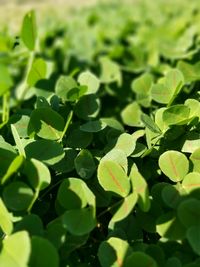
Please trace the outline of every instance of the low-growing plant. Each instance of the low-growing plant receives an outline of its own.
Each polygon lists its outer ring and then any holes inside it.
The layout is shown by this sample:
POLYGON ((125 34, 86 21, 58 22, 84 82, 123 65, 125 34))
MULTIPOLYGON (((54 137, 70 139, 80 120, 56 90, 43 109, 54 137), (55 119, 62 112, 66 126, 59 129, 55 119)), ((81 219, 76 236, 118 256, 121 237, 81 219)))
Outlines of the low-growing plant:
POLYGON ((55 23, 37 26, 35 12, 30 10, 24 17, 17 45, 13 45, 14 39, 7 31, 0 34, 0 85, 1 107, 0 142, 0 266, 5 267, 59 267, 81 267, 86 266, 123 267, 196 267, 200 266, 200 115, 199 88, 200 73, 199 62, 199 31, 200 11, 198 1, 174 1, 166 3, 161 0, 154 1, 138 1, 133 4, 105 3, 76 12, 67 20, 58 25, 56 16, 55 23))

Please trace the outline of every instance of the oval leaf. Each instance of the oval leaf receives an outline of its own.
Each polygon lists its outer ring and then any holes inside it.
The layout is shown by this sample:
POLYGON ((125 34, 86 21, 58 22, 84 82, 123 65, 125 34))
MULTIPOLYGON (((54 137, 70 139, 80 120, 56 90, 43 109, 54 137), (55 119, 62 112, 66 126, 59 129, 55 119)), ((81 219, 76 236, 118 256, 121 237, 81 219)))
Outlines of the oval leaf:
POLYGON ((159 166, 162 171, 168 178, 174 182, 177 182, 183 180, 184 176, 188 173, 189 167, 189 162, 186 156, 180 152, 171 150, 166 152, 165 152, 160 156, 159 161, 159 166))
POLYGON ((100 163, 98 167, 98 179, 100 184, 104 189, 104 190, 113 192, 120 196, 125 197, 127 196, 130 190, 130 183, 126 174, 121 167, 121 166, 116 163, 117 162, 111 161, 106 160, 101 162, 100 163))

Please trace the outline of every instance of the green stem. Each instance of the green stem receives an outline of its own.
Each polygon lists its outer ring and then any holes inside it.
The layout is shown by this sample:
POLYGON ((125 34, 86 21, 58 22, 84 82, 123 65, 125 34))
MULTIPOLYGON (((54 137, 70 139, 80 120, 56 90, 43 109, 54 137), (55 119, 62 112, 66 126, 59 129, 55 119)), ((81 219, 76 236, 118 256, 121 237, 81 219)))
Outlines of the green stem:
POLYGON ((10 107, 9 105, 10 93, 9 91, 7 92, 3 95, 3 108, 2 119, 2 123, 0 125, 0 129, 8 122, 9 118, 10 107))
POLYGON ((34 51, 30 52, 30 53, 28 61, 27 66, 23 80, 21 86, 22 86, 20 96, 18 100, 18 105, 20 105, 23 101, 29 88, 29 86, 27 84, 27 78, 29 73, 32 66, 35 55, 35 51, 34 51))
POLYGON ((39 197, 40 202, 52 189, 53 189, 63 181, 64 181, 65 177, 64 179, 62 179, 57 182, 46 190, 43 194, 43 195, 40 196, 42 197, 39 197))
POLYGON ((122 201, 121 199, 120 201, 119 201, 115 203, 111 206, 109 207, 105 210, 100 213, 97 217, 98 219, 111 210, 119 205, 122 201))
POLYGON ((59 142, 61 142, 64 136, 65 135, 68 128, 72 119, 73 115, 73 110, 71 110, 68 116, 64 129, 60 138, 58 141, 59 142))

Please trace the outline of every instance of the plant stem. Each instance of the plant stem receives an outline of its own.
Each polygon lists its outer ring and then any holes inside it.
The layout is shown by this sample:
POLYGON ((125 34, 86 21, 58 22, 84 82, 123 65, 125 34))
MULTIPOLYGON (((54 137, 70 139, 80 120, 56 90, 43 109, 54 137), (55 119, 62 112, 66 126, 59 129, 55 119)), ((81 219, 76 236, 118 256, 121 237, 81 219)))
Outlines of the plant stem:
POLYGON ((117 202, 113 204, 113 205, 109 207, 105 210, 100 213, 97 217, 98 219, 111 210, 117 206, 123 201, 121 200, 117 202))
POLYGON ((58 141, 59 142, 61 142, 64 136, 65 135, 71 121, 73 116, 73 110, 71 110, 68 116, 64 129, 60 138, 58 141))
POLYGON ((9 91, 7 92, 3 95, 3 108, 2 119, 2 123, 0 125, 0 129, 8 122, 9 118, 9 113, 10 109, 9 104, 10 93, 9 91))

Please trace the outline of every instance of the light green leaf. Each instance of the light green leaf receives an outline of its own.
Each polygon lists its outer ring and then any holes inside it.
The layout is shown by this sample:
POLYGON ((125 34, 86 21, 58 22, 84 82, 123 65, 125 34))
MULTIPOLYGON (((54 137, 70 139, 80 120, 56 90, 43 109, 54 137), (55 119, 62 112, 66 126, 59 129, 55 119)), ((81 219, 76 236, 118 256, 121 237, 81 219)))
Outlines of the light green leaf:
POLYGON ((81 85, 87 86, 88 90, 87 88, 87 94, 93 94, 97 93, 98 89, 99 89, 100 83, 99 79, 91 72, 89 71, 84 71, 86 72, 82 72, 78 77, 78 81, 80 84, 81 85))
POLYGON ((103 241, 100 245, 98 252, 98 257, 102 267, 112 267, 110 266, 117 267, 124 266, 124 262, 127 256, 131 255, 132 250, 127 241, 121 239, 116 237, 110 237, 107 241, 103 241))
POLYGON ((189 62, 179 61, 177 67, 182 73, 184 77, 186 83, 189 83, 199 80, 200 74, 200 63, 198 62, 195 64, 191 64, 187 63, 189 62))
POLYGON ((121 115, 122 120, 125 125, 136 127, 140 127, 142 126, 141 117, 142 112, 140 107, 137 102, 132 102, 134 103, 129 104, 122 110, 121 115))
POLYGON ((4 66, 6 65, 0 64, 0 96, 1 96, 8 90, 12 87, 13 83, 12 78, 9 72, 8 67, 4 66))
MULTIPOLYGON (((11 218, 12 218, 7 209, 4 203, 0 197, 0 227, 6 235, 10 235, 12 233, 13 229, 13 224, 11 220, 11 218)), ((1 259, 1 255, 0 257, 1 259)))
POLYGON ((154 121, 147 115, 143 113, 141 116, 141 120, 148 129, 154 133, 162 134, 160 133, 162 133, 161 131, 154 121))
POLYGON ((32 51, 33 50, 35 49, 37 34, 36 25, 36 21, 35 12, 32 10, 27 13, 24 18, 23 21, 21 32, 21 37, 24 43, 28 49, 32 51))
POLYGON ((131 169, 130 176, 130 177, 132 184, 133 189, 138 195, 138 204, 141 210, 145 212, 146 212, 150 209, 150 205, 149 192, 147 183, 143 177, 138 170, 136 166, 137 165, 133 165, 131 169))
POLYGON ((163 115, 163 120, 166 125, 180 125, 187 124, 190 118, 190 108, 185 105, 181 104, 179 104, 170 107, 164 110, 163 115))
POLYGON ((159 159, 159 166, 162 171, 168 178, 174 182, 178 182, 182 180, 188 172, 189 170, 189 162, 187 158, 183 153, 177 151, 169 150, 171 151, 167 151, 162 154, 159 159))
POLYGON ((200 148, 199 148, 195 150, 190 157, 191 162, 192 160, 193 166, 193 171, 195 171, 200 172, 200 148))
POLYGON ((24 156, 25 158, 26 156, 25 152, 24 147, 17 131, 15 126, 12 124, 11 125, 11 129, 16 145, 20 155, 24 156))
POLYGON ((192 191, 200 188, 200 173, 196 172, 191 172, 187 174, 184 178, 182 182, 182 186, 187 193, 190 194, 192 191))
POLYGON ((2 250, 0 254, 0 267, 23 267, 28 266, 29 259, 31 251, 31 247, 30 240, 28 233, 25 231, 21 231, 9 236, 5 239, 3 241, 3 246, 2 250))
POLYGON ((101 74, 100 78, 101 82, 106 83, 108 83, 117 82, 119 86, 122 84, 122 77, 120 69, 118 64, 113 61, 107 57, 102 57, 100 58, 101 70, 101 74))
POLYGON ((171 69, 166 75, 162 81, 162 83, 158 83, 153 85, 151 89, 151 93, 153 100, 154 100, 159 103, 165 104, 169 104, 173 102, 173 101, 180 91, 180 90, 184 83, 184 78, 181 72, 177 69, 171 69))
POLYGON ((101 161, 98 167, 98 179, 100 184, 104 189, 104 190, 113 192, 122 197, 126 197, 128 194, 130 190, 130 183, 126 174, 120 165, 113 161, 107 160, 103 160, 105 161, 101 161))
POLYGON ((185 232, 186 230, 184 226, 176 215, 172 212, 162 214, 157 220, 156 223, 156 230, 159 235, 166 238, 170 240, 179 240, 184 238, 185 236, 185 232))
POLYGON ((117 149, 121 150, 125 153, 127 157, 131 155, 133 152, 135 148, 136 144, 135 138, 131 135, 127 133, 122 133, 117 139, 116 143, 113 149, 117 149))
POLYGON ((136 93, 136 99, 138 103, 145 107, 147 107, 149 106, 151 101, 151 97, 150 93, 151 87, 153 80, 153 79, 152 75, 148 73, 141 74, 138 78, 134 79, 131 85, 132 90, 136 93))
POLYGON ((129 195, 122 200, 120 205, 117 209, 117 210, 114 214, 111 220, 111 222, 115 222, 120 221, 126 218, 131 212, 135 206, 137 202, 138 198, 138 196, 136 192, 135 191, 129 195))
POLYGON ((30 87, 35 85, 39 80, 44 79, 46 78, 47 70, 47 65, 45 61, 41 58, 38 58, 34 60, 31 67, 27 77, 27 82, 30 87))
POLYGON ((24 157, 22 155, 18 155, 18 157, 17 155, 11 163, 7 170, 7 171, 4 176, 3 176, 1 180, 1 184, 4 184, 14 173, 18 171, 19 167, 20 168, 24 161, 24 157))

